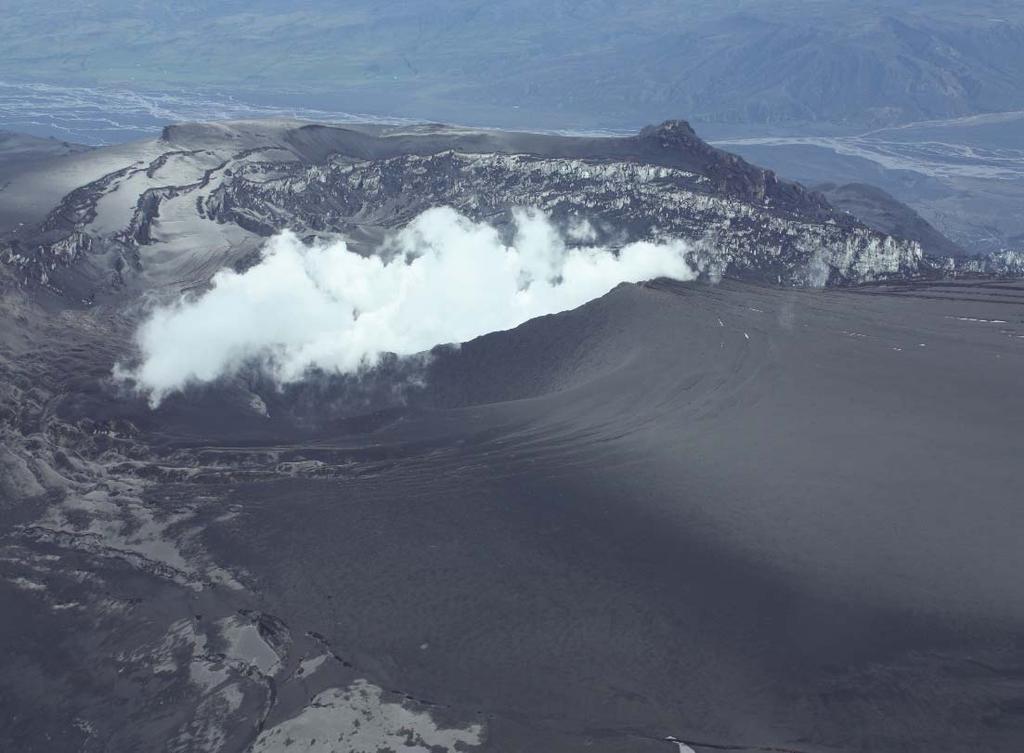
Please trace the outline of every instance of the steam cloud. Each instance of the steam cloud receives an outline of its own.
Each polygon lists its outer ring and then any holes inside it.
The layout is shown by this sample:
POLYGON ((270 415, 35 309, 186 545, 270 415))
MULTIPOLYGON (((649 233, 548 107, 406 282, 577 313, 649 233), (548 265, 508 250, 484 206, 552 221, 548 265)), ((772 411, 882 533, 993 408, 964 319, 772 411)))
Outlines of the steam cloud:
MULTIPOLYGON (((696 277, 683 241, 631 243, 616 252, 600 247, 568 247, 562 234, 543 213, 535 210, 516 210, 514 241, 507 247, 494 227, 473 222, 448 207, 428 210, 383 244, 379 254, 362 257, 340 242, 305 245, 289 232, 268 241, 260 262, 241 274, 225 268, 214 276, 210 291, 154 310, 136 334, 141 360, 135 369, 118 369, 158 404, 166 395, 189 384, 212 381, 258 360, 282 383, 299 380, 311 369, 351 373, 375 364, 383 353, 414 355, 439 344, 464 342, 485 333, 512 328, 536 316, 569 310, 605 293, 618 284, 662 277, 684 280, 696 277)), ((571 237, 592 239, 582 226, 571 229, 571 237)))

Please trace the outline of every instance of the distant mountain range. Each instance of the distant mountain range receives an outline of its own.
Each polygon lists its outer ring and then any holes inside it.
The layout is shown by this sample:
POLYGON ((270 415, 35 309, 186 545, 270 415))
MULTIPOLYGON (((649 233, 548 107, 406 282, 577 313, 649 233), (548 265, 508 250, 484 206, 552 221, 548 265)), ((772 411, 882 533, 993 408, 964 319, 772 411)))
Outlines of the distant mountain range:
POLYGON ((682 112, 695 122, 779 124, 883 124, 1024 108, 1024 7, 1008 0, 982 0, 965 9, 963 2, 908 0, 781 2, 656 0, 626 9, 621 3, 521 0, 491 4, 468 0, 385 3, 357 0, 340 5, 316 0, 280 6, 266 0, 156 4, 103 0, 74 8, 50 2, 35 5, 32 13, 2 12, 0 27, 5 43, 0 78, 121 87, 131 89, 216 89, 252 100, 513 127, 631 127, 682 112))

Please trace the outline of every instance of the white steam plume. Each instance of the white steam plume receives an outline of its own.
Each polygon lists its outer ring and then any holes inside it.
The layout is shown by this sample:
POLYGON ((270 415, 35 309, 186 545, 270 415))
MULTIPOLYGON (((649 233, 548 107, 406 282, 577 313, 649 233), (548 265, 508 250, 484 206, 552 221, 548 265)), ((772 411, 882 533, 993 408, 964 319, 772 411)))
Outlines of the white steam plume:
POLYGON ((493 226, 473 222, 450 208, 434 208, 421 214, 385 244, 380 255, 362 256, 349 250, 344 242, 305 246, 290 232, 268 241, 260 262, 241 274, 225 269, 215 275, 209 292, 154 310, 136 334, 142 359, 135 369, 119 369, 157 404, 169 393, 192 383, 212 381, 254 360, 262 361, 280 383, 298 380, 311 369, 351 373, 375 364, 383 352, 412 356, 439 344, 464 342, 485 333, 512 328, 534 317, 571 309, 605 293, 620 282, 636 282, 659 277, 693 280, 695 273, 686 257, 688 247, 681 241, 631 243, 616 252, 601 247, 567 248, 564 238, 546 216, 535 210, 516 210, 514 242, 507 247, 493 226))

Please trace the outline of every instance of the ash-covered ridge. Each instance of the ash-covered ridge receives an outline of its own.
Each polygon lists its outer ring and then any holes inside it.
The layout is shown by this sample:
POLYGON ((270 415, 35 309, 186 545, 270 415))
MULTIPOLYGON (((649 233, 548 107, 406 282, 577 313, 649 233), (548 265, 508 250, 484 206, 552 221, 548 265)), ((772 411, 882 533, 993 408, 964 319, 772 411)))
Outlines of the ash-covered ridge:
POLYGON ((471 130, 440 126, 322 126, 287 120, 169 126, 159 139, 72 155, 15 171, 0 198, 0 258, 25 281, 39 282, 85 299, 108 287, 195 284, 225 265, 244 263, 269 235, 286 228, 305 236, 343 234, 354 246, 369 245, 429 207, 448 204, 472 219, 507 227, 514 206, 534 206, 567 224, 586 220, 594 230, 592 241, 614 246, 638 240, 678 237, 692 242, 705 267, 734 277, 788 284, 839 284, 916 277, 925 270, 920 244, 872 230, 850 215, 835 211, 822 196, 706 144, 685 121, 669 121, 626 137, 592 137, 471 130))

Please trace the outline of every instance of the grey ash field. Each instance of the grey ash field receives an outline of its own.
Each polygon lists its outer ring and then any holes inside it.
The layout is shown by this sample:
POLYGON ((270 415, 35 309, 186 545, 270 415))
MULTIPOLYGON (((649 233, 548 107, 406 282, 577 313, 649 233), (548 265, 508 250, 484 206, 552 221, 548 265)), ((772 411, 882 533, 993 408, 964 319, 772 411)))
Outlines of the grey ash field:
POLYGON ((580 139, 425 128, 329 128, 273 123, 175 127, 153 141, 89 151, 19 142, 18 160, 4 160, 0 411, 0 609, 0 748, 23 751, 675 751, 1020 751, 1024 745, 1024 618, 1019 461, 1024 433, 1024 284, 1004 278, 1017 262, 931 258, 914 239, 890 237, 831 207, 825 199, 702 143, 684 123, 670 123, 623 139, 580 139), (583 215, 611 242, 670 234, 687 237, 726 279, 623 285, 577 309, 435 351, 415 366, 396 358, 358 380, 328 375, 280 390, 255 372, 170 396, 157 410, 110 379, 113 363, 130 356, 143 301, 202 287, 222 265, 246 266, 265 237, 288 226, 306 235, 341 234, 368 245, 430 204, 443 203, 500 226, 527 196, 560 221, 583 215), (990 275, 951 280, 958 269, 990 275))

